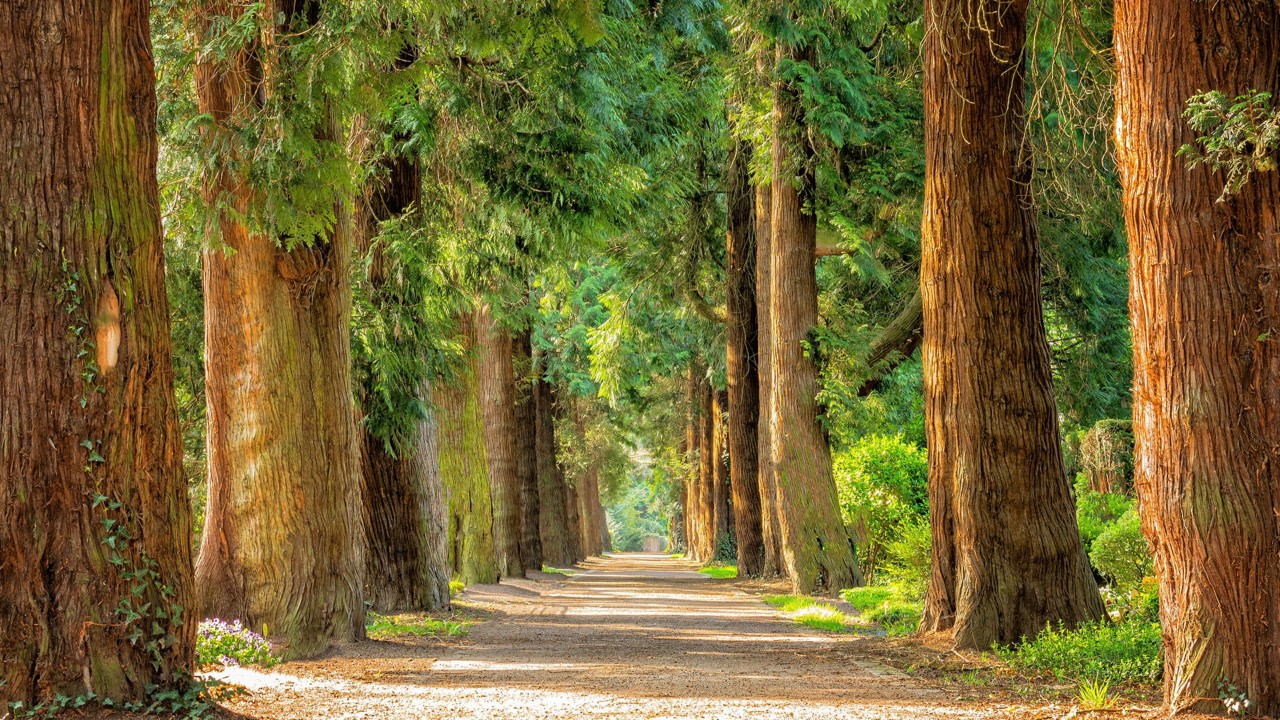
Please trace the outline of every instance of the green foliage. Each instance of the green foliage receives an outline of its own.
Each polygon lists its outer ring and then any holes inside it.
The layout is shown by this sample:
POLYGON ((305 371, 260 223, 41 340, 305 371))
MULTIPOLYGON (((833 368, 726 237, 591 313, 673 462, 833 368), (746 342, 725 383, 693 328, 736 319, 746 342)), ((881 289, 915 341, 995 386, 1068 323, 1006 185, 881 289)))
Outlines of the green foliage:
POLYGON ((857 535, 862 569, 868 581, 874 581, 879 567, 883 562, 887 544, 894 540, 905 525, 915 522, 927 515, 927 460, 925 451, 897 436, 872 435, 865 437, 833 458, 833 468, 842 514, 846 523, 857 535))
POLYGON ((737 565, 716 563, 702 568, 698 571, 714 579, 734 579, 738 577, 738 570, 737 565))
POLYGON ((265 667, 270 667, 280 662, 279 658, 273 654, 269 642, 261 635, 243 626, 239 620, 228 622, 217 619, 206 619, 199 624, 197 632, 196 661, 198 667, 205 667, 217 665, 232 666, 255 665, 265 667))
POLYGON ((922 597, 913 587, 892 584, 869 586, 842 590, 841 597, 862 613, 864 618, 883 627, 890 636, 906 635, 915 632, 919 625, 923 609, 922 597))
POLYGON ((466 586, 464 582, 458 579, 452 579, 449 583, 449 596, 452 598, 457 596, 464 592, 466 586))
POLYGON ((833 606, 806 596, 782 595, 780 596, 765 596, 764 602, 786 613, 793 622, 810 627, 831 632, 851 632, 863 627, 858 620, 843 613, 833 606))
POLYGON ((460 637, 466 635, 470 624, 461 621, 443 620, 416 613, 385 615, 370 612, 366 619, 366 631, 369 638, 376 640, 383 640, 403 636, 434 637, 460 637))
POLYGON ((1151 683, 1159 680, 1162 670, 1160 626, 1143 620, 1117 624, 1106 621, 1082 624, 1076 629, 1047 627, 1033 639, 1014 646, 997 646, 996 654, 1018 670, 1051 675, 1060 680, 1070 679, 1104 681, 1112 684, 1133 683, 1151 683))
POLYGON ((1107 710, 1115 706, 1117 699, 1110 695, 1110 684, 1101 680, 1083 680, 1076 694, 1081 708, 1087 711, 1107 710))
POLYGON ((1111 580, 1116 590, 1123 591, 1136 587, 1143 579, 1154 572, 1151 548, 1142 531, 1140 519, 1136 509, 1131 509, 1102 531, 1093 543, 1089 553, 1090 561, 1097 570, 1111 580))
POLYGON ((1112 493, 1102 493, 1088 489, 1088 483, 1083 474, 1077 476, 1076 489, 1076 505, 1078 529, 1086 552, 1091 549, 1095 540, 1105 531, 1108 526, 1134 508, 1134 502, 1125 496, 1112 493))
POLYGON ((1187 168, 1203 164, 1215 171, 1226 171, 1226 181, 1218 202, 1240 192, 1254 172, 1274 172, 1277 168, 1276 152, 1280 147, 1280 111, 1272 107, 1270 92, 1252 90, 1232 99, 1217 89, 1197 94, 1188 99, 1184 114, 1189 124, 1198 134, 1195 145, 1183 145, 1178 154, 1187 158, 1187 168))

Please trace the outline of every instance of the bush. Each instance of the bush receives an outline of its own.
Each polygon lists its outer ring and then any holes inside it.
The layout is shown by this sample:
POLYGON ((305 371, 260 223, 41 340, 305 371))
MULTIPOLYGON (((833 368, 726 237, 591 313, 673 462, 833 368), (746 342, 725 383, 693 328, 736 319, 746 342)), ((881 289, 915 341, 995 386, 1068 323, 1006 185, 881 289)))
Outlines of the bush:
POLYGON ((1153 573, 1153 564, 1151 548, 1142 531, 1137 509, 1131 509, 1105 528, 1093 542, 1089 554, 1090 561, 1099 572, 1111 580, 1114 590, 1126 591, 1139 585, 1143 578, 1153 573))
POLYGON ((1159 680, 1162 670, 1160 626, 1154 622, 1134 621, 1117 624, 1106 621, 1085 624, 1074 630, 1046 628, 1034 639, 1013 647, 996 646, 997 654, 1015 668, 1026 671, 1051 674, 1059 680, 1072 679, 1125 683, 1130 682, 1151 683, 1159 680))
POLYGON ((1078 527, 1083 545, 1086 552, 1090 551, 1094 541, 1105 531, 1108 526, 1134 508, 1134 501, 1122 495, 1089 490, 1087 482, 1081 474, 1076 485, 1078 527))
POLYGON ((201 621, 198 626, 196 650, 197 666, 221 665, 226 666, 257 665, 269 667, 280 661, 272 654, 269 642, 262 636, 244 627, 239 620, 228 622, 214 618, 201 621))
POLYGON ((907 596, 918 599, 923 597, 926 590, 931 568, 931 527, 927 518, 911 520, 899 526, 897 535, 885 545, 883 568, 880 574, 887 583, 900 588, 907 596))
POLYGON ((927 514, 927 463, 925 451, 897 436, 871 435, 861 439, 852 448, 835 456, 833 467, 843 517, 859 541, 862 569, 867 579, 872 581, 884 557, 886 547, 903 525, 927 514))

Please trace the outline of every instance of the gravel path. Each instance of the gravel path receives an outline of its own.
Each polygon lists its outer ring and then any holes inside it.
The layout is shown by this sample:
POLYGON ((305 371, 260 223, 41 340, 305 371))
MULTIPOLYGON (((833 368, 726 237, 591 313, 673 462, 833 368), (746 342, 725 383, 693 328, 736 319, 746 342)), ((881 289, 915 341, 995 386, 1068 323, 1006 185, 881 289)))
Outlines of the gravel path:
POLYGON ((662 555, 627 554, 589 561, 571 578, 555 575, 468 588, 464 602, 493 613, 463 640, 446 643, 367 642, 347 647, 324 660, 289 663, 267 672, 234 668, 218 675, 251 690, 227 708, 245 718, 461 718, 483 720, 534 720, 544 718, 737 718, 856 719, 1020 717, 1018 709, 957 703, 942 692, 878 663, 857 657, 857 639, 796 626, 733 582, 712 581, 685 562, 662 555))

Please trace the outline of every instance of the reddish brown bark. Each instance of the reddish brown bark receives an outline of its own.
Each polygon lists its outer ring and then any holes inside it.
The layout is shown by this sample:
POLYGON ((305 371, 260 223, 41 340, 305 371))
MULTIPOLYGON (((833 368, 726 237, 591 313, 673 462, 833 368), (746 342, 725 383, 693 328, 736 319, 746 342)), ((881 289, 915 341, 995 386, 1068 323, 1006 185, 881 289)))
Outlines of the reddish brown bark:
POLYGON ((526 329, 515 336, 514 345, 514 369, 517 377, 515 410, 516 426, 517 472, 520 478, 521 488, 522 526, 521 555, 525 569, 540 570, 543 563, 543 554, 540 530, 540 501, 539 497, 536 442, 537 426, 532 379, 533 365, 530 333, 526 329))
POLYGON ((1176 152, 1195 137, 1181 116, 1190 95, 1215 89, 1232 98, 1253 90, 1280 96, 1280 7, 1273 2, 1162 3, 1145 0, 1122 0, 1116 4, 1117 90, 1117 139, 1130 251, 1134 362, 1135 481, 1145 530, 1155 550, 1164 643, 1166 701, 1175 708, 1195 704, 1218 711, 1218 681, 1238 686, 1253 703, 1249 714, 1280 716, 1280 339, 1280 180, 1274 171, 1255 174, 1239 193, 1217 203, 1226 178, 1203 167, 1187 170, 1176 152))
POLYGON ((698 411, 698 474, 696 486, 698 514, 695 529, 699 542, 694 559, 704 562, 709 561, 714 557, 717 538, 717 499, 715 489, 716 442, 715 437, 714 391, 707 377, 699 377, 697 389, 698 411))
POLYGON ((175 405, 156 173, 156 100, 147 3, 134 0, 107 2, 86 0, 12 5, 0 12, 0 163, 5 180, 0 185, 0 626, 0 709, 21 701, 25 707, 92 692, 116 700, 140 700, 152 685, 170 687, 188 678, 193 666, 194 613, 174 606, 192 607, 190 517, 175 405), (140 614, 131 620, 120 608, 140 614))
MULTIPOLYGON (((723 391, 713 391, 711 424, 712 428, 712 486, 714 541, 713 554, 719 554, 722 547, 734 533, 734 520, 730 507, 731 488, 729 475, 728 450, 727 393, 723 391)), ((720 557, 721 562, 732 558, 720 557)))
MULTIPOLYGON (((817 409, 818 369, 805 349, 808 334, 817 321, 817 290, 815 273, 816 219, 811 213, 814 188, 813 159, 803 124, 804 113, 798 89, 781 80, 775 83, 770 272, 771 374, 771 438, 784 569, 799 593, 834 593, 862 582, 852 540, 841 518, 832 473, 830 453, 817 409)), ((813 63, 813 49, 793 50, 779 46, 779 61, 789 52, 795 62, 813 63)))
POLYGON ((544 379, 539 378, 534 384, 537 466, 540 502, 540 531, 544 560, 549 565, 555 567, 568 567, 574 563, 567 507, 567 496, 563 474, 556 459, 557 443, 555 428, 555 410, 556 394, 553 386, 544 379))
MULTIPOLYGON (((352 395, 349 335, 352 228, 346 202, 334 194, 336 225, 315 246, 286 249, 274 237, 248 229, 241 214, 258 200, 253 189, 227 165, 204 179, 208 203, 228 202, 240 212, 223 212, 214 227, 217 248, 204 254, 206 376, 209 486, 205 528, 196 569, 199 608, 204 615, 243 619, 249 627, 266 627, 287 657, 313 655, 332 642, 364 637, 363 573, 364 567, 358 451, 352 395)), ((212 118, 212 135, 231 134, 260 101, 261 66, 274 61, 260 42, 225 55, 203 57, 195 70, 199 109, 212 118)), ((335 140, 338 128, 332 118, 320 132, 321 140, 335 140)), ((213 4, 208 12, 243 12, 213 4)))
POLYGON ((729 468, 739 576, 758 577, 764 573, 765 553, 762 523, 760 484, 760 468, 758 460, 760 391, 757 363, 756 256, 755 198, 749 172, 750 149, 741 141, 735 147, 728 172, 727 273, 726 312, 729 468))
POLYGON ((521 498, 523 488, 519 470, 519 457, 517 441, 520 431, 516 423, 515 408, 516 381, 513 366, 513 346, 510 334, 496 323, 488 306, 482 306, 477 313, 477 332, 479 340, 480 389, 484 420, 484 432, 493 502, 494 532, 499 571, 502 577, 524 577, 524 567, 520 546, 523 536, 521 498))
POLYGON ((772 185, 757 185, 755 191, 756 283, 757 330, 757 370, 759 394, 758 451, 757 455, 759 494, 761 509, 761 531, 764 554, 762 573, 767 576, 780 575, 783 571, 782 562, 781 531, 778 518, 777 484, 773 462, 771 405, 772 373, 771 283, 770 260, 772 241, 771 217, 772 211, 772 185))
POLYGON ((1029 196, 1030 158, 1023 136, 1025 0, 995 5, 974 0, 930 0, 926 3, 925 90, 927 171, 921 271, 925 336, 923 349, 929 462, 929 491, 933 538, 932 570, 922 627, 931 632, 949 632, 957 646, 981 648, 1034 636, 1049 623, 1073 624, 1103 616, 1103 607, 1082 548, 1061 453, 1048 347, 1042 321, 1038 240, 1029 196))

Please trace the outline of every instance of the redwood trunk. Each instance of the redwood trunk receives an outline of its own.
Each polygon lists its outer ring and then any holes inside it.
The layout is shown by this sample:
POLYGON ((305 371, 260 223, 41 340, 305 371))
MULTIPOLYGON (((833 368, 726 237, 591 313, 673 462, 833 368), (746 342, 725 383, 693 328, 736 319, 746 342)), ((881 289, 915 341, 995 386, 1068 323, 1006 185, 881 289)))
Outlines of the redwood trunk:
POLYGON ((551 567, 567 567, 573 564, 574 560, 569 532, 564 479, 556 459, 557 442, 555 432, 555 389, 545 380, 540 378, 534 382, 537 464, 540 504, 540 529, 544 560, 551 567))
POLYGON ((521 495, 523 488, 519 470, 519 454, 517 443, 520 430, 516 423, 515 408, 516 383, 513 365, 513 346, 510 334, 496 323, 488 306, 482 306, 477 313, 477 329, 480 345, 480 383, 484 422, 484 433, 493 503, 494 530, 499 572, 502 577, 524 577, 524 563, 521 555, 522 527, 521 495))
POLYGON ((699 480, 701 476, 699 447, 701 436, 699 420, 700 400, 699 391, 702 369, 698 360, 691 360, 688 370, 686 391, 687 409, 685 447, 685 455, 688 465, 684 485, 685 504, 684 509, 686 553, 690 559, 697 560, 702 546, 702 525, 700 519, 702 511, 699 480))
POLYGON ((1198 703, 1202 709, 1220 710, 1219 680, 1238 686, 1253 704, 1249 714, 1280 716, 1280 339, 1280 180, 1274 171, 1255 174, 1237 194, 1216 203, 1226 178, 1203 167, 1187 170, 1176 152, 1195 138, 1182 115, 1190 95, 1216 89, 1233 98, 1253 90, 1280 96, 1280 8, 1274 2, 1160 3, 1143 0, 1121 0, 1116 6, 1118 147, 1130 250, 1134 364, 1135 481, 1145 529, 1155 551, 1164 642, 1166 701, 1175 708, 1198 703))
POLYGON ((760 470, 758 459, 760 392, 757 362, 756 259, 754 191, 750 183, 749 169, 750 151, 744 142, 735 146, 728 174, 729 188, 728 200, 727 251, 726 334, 727 338, 728 436, 729 467, 737 551, 737 563, 740 576, 757 577, 764 573, 765 553, 761 515, 760 470))
POLYGON ((536 441, 536 416, 532 378, 533 364, 530 333, 526 329, 515 337, 516 402, 515 407, 516 427, 517 470, 521 485, 522 528, 521 555, 525 569, 540 570, 543 563, 543 553, 540 530, 540 500, 539 496, 536 441))
POLYGON ((0 375, 0 708, 19 701, 27 708, 91 692, 115 700, 141 700, 152 686, 172 687, 191 677, 195 619, 192 607, 190 516, 175 405, 156 173, 156 101, 147 3, 133 0, 87 1, 10 6, 0 13, 0 160, 0 375))
MULTIPOLYGON (((814 182, 812 149, 807 146, 799 90, 780 80, 775 84, 770 272, 770 305, 772 376, 771 397, 771 438, 777 490, 777 505, 784 568, 798 593, 833 593, 862 582, 852 540, 840 515, 828 446, 817 409, 818 370, 806 348, 809 333, 817 321, 817 290, 815 273, 816 219, 811 213, 814 182)), ((792 60, 813 63, 812 48, 794 52, 792 60)), ((779 47, 779 59, 783 58, 784 47, 779 47)))
MULTIPOLYGON (((242 620, 252 628, 268 627, 272 638, 289 658, 321 653, 333 641, 351 641, 364 636, 364 567, 358 451, 352 394, 349 334, 352 225, 346 202, 334 195, 336 221, 327 238, 313 246, 286 250, 273 237, 248 229, 240 214, 257 200, 245 180, 226 167, 203 179, 209 203, 228 196, 238 212, 224 212, 210 230, 217 233, 217 248, 204 255, 205 331, 209 485, 205 527, 195 574, 201 614, 242 620)), ((260 74, 257 50, 243 49, 222 57, 204 57, 195 71, 200 110, 212 118, 214 135, 229 134, 256 106, 259 89, 251 81, 260 74)), ((325 140, 336 139, 336 123, 330 122, 325 140)))
POLYGON ((459 333, 468 358, 457 377, 443 383, 436 394, 440 439, 440 469, 445 490, 448 510, 449 559, 455 575, 466 584, 497 582, 499 574, 495 543, 492 493, 489 481, 483 412, 480 397, 476 331, 471 312, 458 317, 459 333))
POLYGON ((926 3, 925 88, 927 174, 922 246, 923 349, 933 550, 923 629, 951 633, 956 646, 978 648, 1035 636, 1049 623, 1073 624, 1103 616, 1103 606, 1081 545, 1061 453, 1048 347, 1042 320, 1038 242, 1029 193, 1031 162, 1023 137, 1025 0, 996 6, 976 0, 930 0, 926 3))
POLYGON ((715 488, 716 439, 715 432, 714 391, 709 381, 703 376, 698 383, 698 398, 699 470, 697 488, 700 514, 697 520, 700 543, 696 559, 704 562, 713 560, 718 539, 717 529, 717 500, 715 488))
MULTIPOLYGON (((723 391, 712 391, 712 493, 714 513, 715 541, 713 553, 718 555, 721 547, 734 534, 734 523, 730 503, 731 490, 727 452, 728 451, 727 422, 727 393, 723 391)), ((719 560, 728 559, 719 556, 719 560)))
POLYGON ((772 185, 755 186, 756 291, 759 405, 758 438, 758 476, 762 541, 764 554, 763 573, 769 577, 783 573, 776 477, 773 464, 771 403, 772 375, 771 281, 770 260, 772 241, 771 219, 772 207, 772 185))

